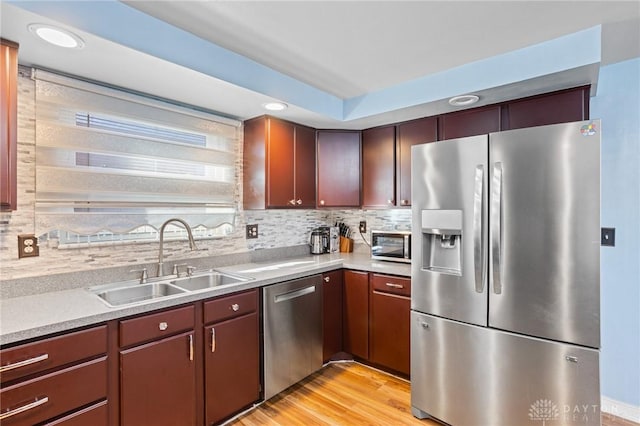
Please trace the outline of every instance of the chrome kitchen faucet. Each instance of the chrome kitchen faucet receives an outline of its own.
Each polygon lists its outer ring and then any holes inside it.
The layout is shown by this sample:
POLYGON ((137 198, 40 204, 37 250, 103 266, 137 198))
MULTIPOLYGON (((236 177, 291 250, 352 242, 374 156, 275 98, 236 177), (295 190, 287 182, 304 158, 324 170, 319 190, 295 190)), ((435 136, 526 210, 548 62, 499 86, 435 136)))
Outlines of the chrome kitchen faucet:
POLYGON ((159 277, 164 276, 163 263, 163 246, 164 230, 167 224, 174 221, 181 223, 185 228, 187 230, 190 248, 192 251, 197 249, 190 226, 183 220, 178 218, 172 218, 164 222, 159 231, 160 236, 159 249, 159 253, 157 271, 157 276, 159 277))

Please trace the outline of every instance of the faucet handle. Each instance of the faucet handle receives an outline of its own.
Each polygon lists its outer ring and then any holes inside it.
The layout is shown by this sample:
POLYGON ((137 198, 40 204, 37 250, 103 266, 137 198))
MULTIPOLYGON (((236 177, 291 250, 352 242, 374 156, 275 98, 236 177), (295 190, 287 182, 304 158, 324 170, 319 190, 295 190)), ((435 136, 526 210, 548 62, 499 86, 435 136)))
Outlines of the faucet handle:
POLYGON ((181 263, 183 264, 175 264, 173 265, 172 274, 178 276, 179 276, 179 267, 186 266, 188 265, 185 263, 181 263))
POLYGON ((144 268, 140 269, 132 270, 129 272, 141 272, 140 280, 140 284, 143 284, 147 282, 148 277, 147 268, 144 268))
POLYGON ((187 266, 187 276, 191 277, 196 269, 196 267, 192 266, 187 266))

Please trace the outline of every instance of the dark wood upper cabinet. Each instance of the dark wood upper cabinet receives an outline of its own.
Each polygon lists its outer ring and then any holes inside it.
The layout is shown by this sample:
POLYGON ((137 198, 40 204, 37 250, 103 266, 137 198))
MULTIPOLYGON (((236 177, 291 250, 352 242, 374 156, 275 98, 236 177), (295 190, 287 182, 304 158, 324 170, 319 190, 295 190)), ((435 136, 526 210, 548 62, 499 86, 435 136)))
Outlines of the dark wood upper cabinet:
POLYGON ((295 185, 294 192, 296 196, 296 207, 305 208, 314 208, 316 201, 316 130, 312 128, 296 125, 295 130, 295 185))
POLYGON ((362 207, 392 207, 396 205, 395 186, 396 165, 395 126, 388 126, 363 130, 362 135, 362 207))
POLYGON ((411 206, 411 147, 414 145, 436 141, 438 136, 437 131, 437 117, 427 117, 399 124, 396 127, 396 147, 397 151, 396 156, 397 160, 396 185, 396 192, 397 198, 395 203, 399 206, 411 206))
POLYGON ((317 207, 360 207, 361 146, 360 131, 346 131, 318 130, 317 135, 317 189, 317 207))
POLYGON ((0 39, 0 210, 15 210, 17 206, 17 89, 18 67, 18 44, 4 39, 0 39))
POLYGON ((315 208, 315 129, 267 116, 263 116, 245 122, 244 133, 244 177, 243 188, 245 209, 281 208, 315 208))
POLYGON ((503 106, 502 130, 507 130, 585 120, 589 120, 589 85, 571 89, 509 102, 503 106))
POLYGON ((452 139, 485 134, 500 131, 501 109, 501 105, 490 105, 492 106, 482 107, 444 114, 438 117, 439 140, 452 139))

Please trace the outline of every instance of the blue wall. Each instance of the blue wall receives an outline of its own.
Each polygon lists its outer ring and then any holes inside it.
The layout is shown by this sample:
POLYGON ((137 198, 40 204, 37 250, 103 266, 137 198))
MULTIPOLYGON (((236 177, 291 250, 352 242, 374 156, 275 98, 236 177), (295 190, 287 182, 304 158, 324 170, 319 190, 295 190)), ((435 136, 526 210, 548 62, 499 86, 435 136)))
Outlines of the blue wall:
POLYGON ((601 371, 601 392, 603 396, 640 407, 640 57, 601 68, 596 96, 591 99, 591 118, 602 118, 602 188, 601 223, 603 227, 616 227, 616 247, 601 247, 601 328, 602 332, 601 371))

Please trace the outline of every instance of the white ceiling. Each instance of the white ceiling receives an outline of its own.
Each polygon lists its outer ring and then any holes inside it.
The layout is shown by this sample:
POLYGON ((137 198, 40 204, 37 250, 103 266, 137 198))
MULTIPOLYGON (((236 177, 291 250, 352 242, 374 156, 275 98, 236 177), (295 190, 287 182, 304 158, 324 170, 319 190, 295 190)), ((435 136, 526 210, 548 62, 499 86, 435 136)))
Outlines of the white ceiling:
MULTIPOLYGON (((511 1, 507 2, 469 1, 316 1, 125 1, 127 5, 212 43, 234 52, 339 99, 347 99, 394 87, 415 79, 444 72, 465 64, 513 51, 602 24, 602 42, 601 61, 603 65, 640 56, 640 1, 511 1)), ((0 30, 3 38, 20 42, 20 62, 26 65, 36 65, 213 110, 243 120, 264 113, 260 105, 273 98, 273 94, 242 86, 136 49, 125 43, 101 37, 72 13, 45 13, 28 2, 1 1, 2 24, 0 30), (64 51, 49 46, 32 36, 25 28, 31 22, 49 22, 74 30, 88 43, 83 51, 64 51)), ((277 115, 322 128, 363 128, 446 111, 446 101, 409 108, 390 108, 382 113, 350 121, 343 121, 290 102, 290 109, 277 115)), ((540 80, 536 91, 574 85, 585 76, 567 75, 549 82, 540 80)), ((509 88, 497 88, 485 99, 495 101, 528 93, 515 85, 509 88)), ((122 24, 122 33, 136 33, 122 24)))

